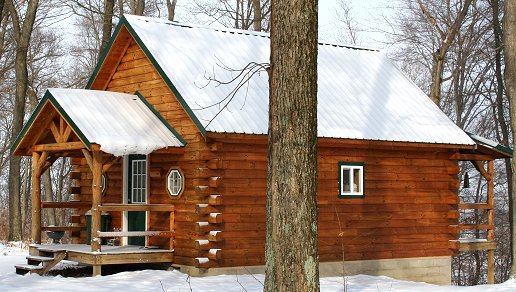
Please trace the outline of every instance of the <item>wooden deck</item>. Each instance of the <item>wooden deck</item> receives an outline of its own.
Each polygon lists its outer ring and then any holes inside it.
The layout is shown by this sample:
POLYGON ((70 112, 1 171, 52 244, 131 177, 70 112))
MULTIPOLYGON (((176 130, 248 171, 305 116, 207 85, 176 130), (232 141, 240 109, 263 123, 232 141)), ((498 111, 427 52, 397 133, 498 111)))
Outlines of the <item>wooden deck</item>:
MULTIPOLYGON (((101 245, 101 252, 91 252, 91 245, 81 244, 32 244, 29 251, 32 258, 43 257, 52 259, 53 258, 58 258, 54 255, 61 254, 65 254, 58 260, 67 260, 77 262, 84 265, 89 265, 93 266, 93 275, 100 275, 102 265, 121 264, 163 263, 171 263, 175 260, 173 250, 168 250, 150 247, 136 246, 113 246, 101 245)), ((32 272, 41 271, 41 268, 28 269, 30 265, 23 265, 28 272, 32 272)))

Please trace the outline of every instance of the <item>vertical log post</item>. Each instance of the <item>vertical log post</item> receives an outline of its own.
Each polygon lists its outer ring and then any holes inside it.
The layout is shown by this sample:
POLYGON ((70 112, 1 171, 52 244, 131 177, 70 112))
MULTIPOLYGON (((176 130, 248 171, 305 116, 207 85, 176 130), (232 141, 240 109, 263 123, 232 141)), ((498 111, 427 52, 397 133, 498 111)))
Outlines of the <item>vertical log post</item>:
POLYGON ((92 198, 91 221, 91 251, 101 251, 101 243, 97 233, 101 228, 101 214, 99 209, 99 205, 101 205, 101 200, 102 168, 102 153, 99 151, 93 151, 92 164, 92 175, 93 179, 92 184, 92 198))
MULTIPOLYGON (((487 202, 491 207, 487 213, 487 224, 494 226, 494 160, 488 161, 487 178, 488 185, 487 196, 487 202)), ((494 252, 496 251, 492 250, 488 250, 488 259, 487 276, 487 280, 488 284, 494 284, 494 252)), ((487 241, 495 241, 494 229, 489 229, 487 233, 487 241)))
POLYGON ((31 214, 32 218, 31 229, 31 242, 37 244, 41 244, 41 178, 41 171, 39 168, 40 153, 36 152, 32 152, 32 173, 31 184, 32 190, 31 194, 32 204, 32 210, 31 214))
POLYGON ((173 212, 170 212, 170 228, 169 230, 174 232, 170 238, 169 239, 169 250, 173 250, 174 249, 174 245, 175 229, 175 211, 171 211, 173 212))

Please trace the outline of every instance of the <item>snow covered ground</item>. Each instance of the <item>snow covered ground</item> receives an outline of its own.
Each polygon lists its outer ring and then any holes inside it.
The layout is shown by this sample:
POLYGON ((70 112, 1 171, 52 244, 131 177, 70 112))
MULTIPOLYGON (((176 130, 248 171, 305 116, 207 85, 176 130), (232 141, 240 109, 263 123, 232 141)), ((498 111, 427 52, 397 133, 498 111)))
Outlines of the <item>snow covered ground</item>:
MULTIPOLYGON (((16 275, 14 265, 26 262, 25 257, 29 252, 19 243, 0 244, 0 291, 72 291, 76 292, 83 291, 93 291, 97 292, 108 291, 136 291, 140 292, 147 291, 198 291, 202 292, 215 291, 263 291, 264 275, 228 275, 208 277, 197 277, 191 278, 177 271, 164 271, 148 270, 132 272, 123 272, 109 276, 95 277, 67 278, 60 276, 16 275)), ((516 282, 511 280, 502 284, 471 287, 443 286, 438 286, 425 283, 402 281, 387 277, 376 277, 364 275, 347 277, 347 291, 353 292, 358 291, 362 292, 369 291, 404 291, 409 292, 418 291, 427 292, 444 291, 475 292, 516 291, 516 282)), ((327 277, 321 279, 321 291, 344 291, 342 277, 327 277)))

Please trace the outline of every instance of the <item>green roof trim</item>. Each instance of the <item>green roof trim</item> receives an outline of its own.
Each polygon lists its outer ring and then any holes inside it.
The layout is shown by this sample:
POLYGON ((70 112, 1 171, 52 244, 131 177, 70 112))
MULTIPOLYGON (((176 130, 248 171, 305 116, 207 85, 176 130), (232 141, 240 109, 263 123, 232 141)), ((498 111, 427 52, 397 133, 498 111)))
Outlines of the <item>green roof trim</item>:
POLYGON ((509 147, 508 147, 500 144, 495 147, 495 149, 497 149, 499 151, 503 152, 512 156, 513 154, 513 149, 512 149, 509 147))
POLYGON ((48 89, 39 103, 27 122, 26 123, 19 134, 11 147, 11 152, 13 152, 18 146, 21 141, 36 119, 42 109, 47 102, 51 102, 60 114, 74 131, 85 145, 90 149, 91 143, 84 135, 77 126, 52 95, 48 89))
POLYGON ((91 86, 101 68, 103 63, 109 52, 115 40, 117 35, 123 26, 125 26, 129 32, 151 62, 165 82, 169 88, 173 93, 204 137, 206 137, 206 130, 195 114, 193 112, 177 89, 165 73, 159 64, 127 20, 124 16, 122 16, 106 48, 98 62, 96 67, 94 71, 87 84, 86 89, 90 89, 91 86))
POLYGON ((513 149, 507 146, 501 144, 495 141, 479 136, 469 132, 466 132, 474 142, 485 147, 493 149, 497 151, 508 155, 511 156, 513 155, 513 149))
POLYGON ((173 134, 185 147, 187 143, 183 138, 168 122, 148 101, 137 91, 135 93, 140 99, 158 118, 173 134))

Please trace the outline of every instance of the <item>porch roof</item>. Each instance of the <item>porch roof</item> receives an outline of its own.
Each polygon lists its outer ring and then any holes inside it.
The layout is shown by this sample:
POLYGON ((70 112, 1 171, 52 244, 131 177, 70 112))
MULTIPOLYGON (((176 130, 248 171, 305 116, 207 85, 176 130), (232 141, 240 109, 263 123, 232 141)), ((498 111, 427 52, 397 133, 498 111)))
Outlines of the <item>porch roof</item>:
POLYGON ((14 155, 28 155, 28 150, 35 141, 26 137, 37 136, 38 128, 33 126, 43 121, 47 111, 42 111, 50 104, 72 129, 76 136, 84 143, 85 147, 89 149, 92 144, 99 144, 101 151, 118 156, 129 154, 147 154, 158 149, 168 147, 180 147, 187 144, 182 138, 154 108, 142 97, 138 93, 134 95, 114 92, 78 89, 55 89, 48 89, 43 98, 13 144, 12 151, 14 155))
POLYGON ((490 155, 494 158, 511 158, 514 150, 510 148, 495 141, 467 132, 470 137, 474 140, 477 145, 477 151, 490 155))

